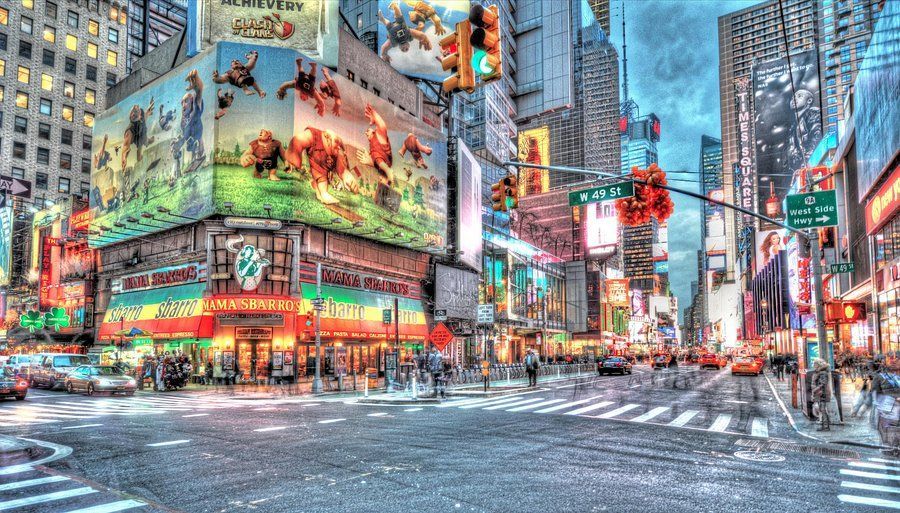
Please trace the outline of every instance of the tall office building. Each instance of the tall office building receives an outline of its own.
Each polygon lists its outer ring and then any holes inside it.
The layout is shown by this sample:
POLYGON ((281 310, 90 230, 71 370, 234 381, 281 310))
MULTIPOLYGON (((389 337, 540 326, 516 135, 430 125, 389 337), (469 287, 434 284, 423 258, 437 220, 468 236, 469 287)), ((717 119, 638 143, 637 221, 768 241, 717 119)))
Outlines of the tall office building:
POLYGON ((128 0, 127 4, 128 14, 128 43, 127 72, 131 72, 134 61, 158 46, 184 28, 187 20, 187 0, 128 0))
POLYGON ((646 168, 653 163, 658 163, 658 152, 657 147, 661 134, 661 124, 659 118, 654 113, 635 119, 627 119, 627 125, 625 131, 621 133, 621 173, 629 173, 633 167, 646 168))
MULTIPOLYGON (((698 281, 703 293, 698 298, 706 298, 713 288, 718 288, 724 280, 725 272, 725 229, 724 208, 704 201, 703 206, 703 221, 701 225, 702 259, 698 259, 698 281)), ((701 192, 704 196, 719 200, 723 199, 722 145, 720 139, 707 135, 701 136, 700 159, 699 165, 701 182, 701 192)), ((702 315, 708 310, 707 305, 697 305, 697 314, 702 315)))
POLYGON ((606 34, 610 34, 610 0, 589 0, 590 9, 600 27, 606 34))

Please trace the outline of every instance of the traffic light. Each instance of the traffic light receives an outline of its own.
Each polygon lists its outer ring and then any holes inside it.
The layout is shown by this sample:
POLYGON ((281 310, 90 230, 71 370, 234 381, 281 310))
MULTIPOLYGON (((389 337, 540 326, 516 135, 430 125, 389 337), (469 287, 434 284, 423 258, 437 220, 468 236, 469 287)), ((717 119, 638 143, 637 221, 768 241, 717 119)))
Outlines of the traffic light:
POLYGON ((854 323, 866 319, 866 311, 865 304, 861 302, 834 302, 826 305, 826 322, 849 323, 854 323))
POLYGON ((505 178, 491 186, 492 192, 492 207, 494 211, 507 211, 507 204, 506 193, 507 189, 504 184, 505 178))
POLYGON ((455 32, 444 37, 440 42, 441 50, 443 57, 441 64, 443 70, 453 72, 450 76, 443 81, 443 90, 448 93, 462 90, 470 93, 474 91, 475 87, 474 73, 471 65, 472 55, 472 47, 470 41, 472 30, 468 20, 457 23, 455 32))
POLYGON ((504 210, 510 210, 518 207, 518 187, 516 175, 510 175, 502 179, 504 191, 505 206, 504 210))
POLYGON ((498 7, 494 4, 486 8, 479 4, 471 6, 469 18, 471 34, 470 38, 472 55, 471 60, 472 68, 480 77, 483 82, 493 81, 502 77, 501 39, 498 7))
POLYGON ((313 323, 313 321, 315 314, 313 310, 308 310, 306 316, 306 318, 305 323, 306 327, 311 327, 313 323))

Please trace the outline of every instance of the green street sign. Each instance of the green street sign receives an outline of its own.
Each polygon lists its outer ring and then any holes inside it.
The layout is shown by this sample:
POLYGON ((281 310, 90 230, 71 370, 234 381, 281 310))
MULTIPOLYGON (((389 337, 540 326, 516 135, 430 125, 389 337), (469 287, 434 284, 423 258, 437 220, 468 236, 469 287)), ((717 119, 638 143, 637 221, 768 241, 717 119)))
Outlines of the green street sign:
POLYGON ((829 269, 830 274, 850 273, 855 270, 855 264, 852 262, 846 262, 844 263, 830 264, 829 269))
POLYGON ((827 190, 809 193, 791 195, 787 195, 787 225, 797 229, 814 228, 834 226, 838 226, 837 199, 835 190, 827 190))
POLYGON ((634 196, 634 181, 627 181, 568 193, 569 206, 577 206, 629 197, 634 196))
POLYGON ((383 309, 382 314, 383 312, 383 324, 391 324, 392 322, 392 309, 383 309))

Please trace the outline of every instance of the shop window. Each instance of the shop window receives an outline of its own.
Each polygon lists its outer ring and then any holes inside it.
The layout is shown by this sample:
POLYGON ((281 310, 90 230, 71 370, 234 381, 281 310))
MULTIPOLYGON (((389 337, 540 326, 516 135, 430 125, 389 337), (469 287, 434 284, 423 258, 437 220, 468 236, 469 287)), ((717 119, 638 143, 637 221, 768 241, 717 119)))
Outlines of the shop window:
MULTIPOLYGON (((265 295, 289 295, 292 278, 292 263, 294 249, 293 240, 289 238, 266 235, 250 235, 244 234, 244 245, 252 244, 257 248, 265 250, 266 257, 271 263, 267 269, 270 275, 279 275, 284 276, 286 281, 274 280, 263 280, 255 293, 265 295)), ((235 236, 222 234, 212 236, 212 253, 209 273, 231 273, 237 255, 228 251, 226 245, 228 239, 235 236)), ((212 294, 241 294, 240 284, 232 278, 226 279, 213 280, 212 294)))

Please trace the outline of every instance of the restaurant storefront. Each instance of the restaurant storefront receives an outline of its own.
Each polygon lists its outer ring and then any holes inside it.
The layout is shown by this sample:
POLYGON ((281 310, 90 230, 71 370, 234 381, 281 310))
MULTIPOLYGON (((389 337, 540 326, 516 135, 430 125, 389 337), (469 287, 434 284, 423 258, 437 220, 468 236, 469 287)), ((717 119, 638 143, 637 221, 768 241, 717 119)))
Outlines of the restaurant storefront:
POLYGON ((875 268, 874 277, 875 292, 874 298, 878 332, 880 336, 880 351, 884 353, 897 353, 900 349, 900 165, 888 177, 866 206, 866 220, 867 230, 872 241, 875 268))

